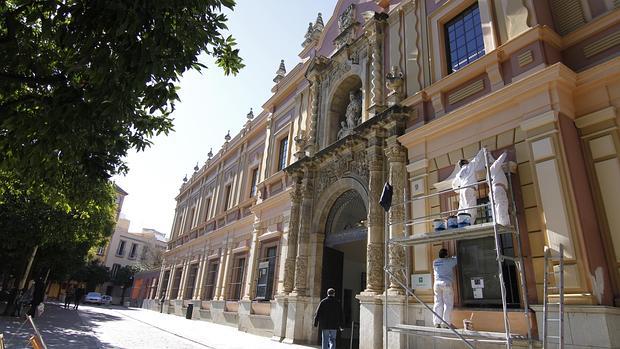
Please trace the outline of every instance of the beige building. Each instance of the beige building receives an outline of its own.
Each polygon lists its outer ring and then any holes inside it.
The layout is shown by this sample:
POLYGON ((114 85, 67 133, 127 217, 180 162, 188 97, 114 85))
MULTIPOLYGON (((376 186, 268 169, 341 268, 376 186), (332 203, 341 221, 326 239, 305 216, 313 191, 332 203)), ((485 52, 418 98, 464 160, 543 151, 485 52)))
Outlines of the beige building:
MULTIPOLYGON (((415 333, 389 332, 389 347, 443 347, 442 340, 433 335, 429 311, 406 296, 396 280, 388 280, 388 316, 385 320, 384 239, 421 234, 432 229, 429 223, 402 225, 404 218, 429 216, 457 208, 458 195, 447 189, 460 159, 471 159, 483 147, 496 156, 507 150, 511 181, 508 189, 515 199, 516 215, 512 222, 518 229, 521 248, 514 237, 501 240, 502 253, 524 256, 522 273, 505 261, 504 270, 511 332, 526 336, 528 320, 523 310, 527 300, 534 339, 541 339, 545 245, 556 255, 561 244, 564 250, 565 343, 573 348, 614 348, 620 346, 620 200, 620 115, 620 2, 609 0, 458 0, 390 1, 340 0, 326 23, 319 17, 308 29, 298 63, 288 74, 283 63, 277 71, 273 94, 256 117, 249 113, 246 126, 233 138, 226 134, 224 146, 181 185, 171 236, 157 294, 165 299, 163 310, 183 316, 191 303, 194 318, 221 323, 286 342, 317 343, 318 330, 312 326, 312 315, 327 287, 335 287, 343 305, 347 327, 342 338, 362 348, 381 348, 385 340, 384 328, 404 324, 422 327, 415 333), (394 185, 394 205, 386 219, 378 202, 385 180, 394 185), (527 294, 519 287, 522 274, 527 294)), ((421 278, 432 277, 432 261, 443 246, 458 257, 454 325, 461 327, 461 319, 472 317, 476 331, 504 332, 493 237, 468 240, 441 241, 400 249, 391 247, 388 261, 421 278), (473 278, 484 280, 485 290, 473 292, 473 278)), ((415 294, 432 303, 432 285, 422 282, 415 294)), ((488 202, 489 189, 480 184, 475 196, 482 207, 488 202)), ((478 224, 491 220, 488 210, 480 209, 478 224)), ((156 299, 144 305, 158 310, 156 299)))

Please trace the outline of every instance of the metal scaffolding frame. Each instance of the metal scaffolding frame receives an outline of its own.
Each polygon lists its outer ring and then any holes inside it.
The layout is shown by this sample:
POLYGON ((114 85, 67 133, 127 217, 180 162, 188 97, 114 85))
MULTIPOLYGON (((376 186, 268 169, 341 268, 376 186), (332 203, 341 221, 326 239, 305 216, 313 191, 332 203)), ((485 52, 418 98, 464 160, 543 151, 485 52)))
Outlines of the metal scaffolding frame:
POLYGON ((441 320, 448 328, 451 334, 461 340, 467 347, 474 349, 473 341, 478 339, 501 340, 505 342, 508 349, 512 348, 512 341, 515 336, 511 334, 507 306, 507 295, 503 272, 503 261, 513 261, 518 272, 524 314, 528 325, 527 332, 527 338, 530 349, 533 342, 523 255, 518 219, 516 213, 516 204, 512 186, 512 174, 509 168, 507 174, 511 201, 509 211, 513 226, 502 226, 496 222, 495 201, 495 191, 493 187, 490 174, 489 151, 484 148, 486 178, 471 185, 462 186, 461 189, 476 187, 480 184, 486 183, 488 187, 489 202, 470 208, 490 207, 492 213, 491 222, 442 231, 407 235, 407 226, 432 221, 432 217, 443 217, 458 210, 445 211, 412 219, 407 218, 407 205, 415 201, 455 191, 451 189, 440 191, 431 194, 408 198, 406 187, 403 191, 403 203, 405 215, 403 222, 388 222, 386 211, 386 223, 384 255, 385 288, 384 295, 385 347, 388 347, 389 332, 399 332, 407 335, 418 333, 419 327, 403 324, 389 327, 387 323, 388 316, 387 307, 389 296, 387 291, 390 278, 403 288, 405 295, 405 320, 408 320, 409 297, 413 298, 441 320), (409 267, 410 263, 410 247, 431 242, 474 239, 493 236, 495 241, 496 258, 500 285, 505 334, 503 338, 488 334, 466 333, 470 331, 458 331, 449 324, 426 303, 417 296, 411 284, 409 267), (390 265, 388 257, 389 247, 393 245, 404 247, 406 259, 404 267, 390 265), (515 256, 504 256, 501 247, 501 236, 505 234, 510 234, 516 241, 515 256), (389 238, 388 225, 403 225, 403 238, 389 238))

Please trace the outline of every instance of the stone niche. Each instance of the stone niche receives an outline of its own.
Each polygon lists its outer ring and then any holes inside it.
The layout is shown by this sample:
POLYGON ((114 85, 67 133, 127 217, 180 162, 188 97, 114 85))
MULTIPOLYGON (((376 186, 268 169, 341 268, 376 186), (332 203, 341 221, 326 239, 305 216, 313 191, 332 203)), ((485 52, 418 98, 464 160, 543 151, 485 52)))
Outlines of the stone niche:
POLYGON ((343 80, 335 89, 330 99, 328 108, 324 134, 326 138, 325 146, 330 144, 353 133, 353 129, 362 122, 362 112, 363 108, 362 95, 362 82, 359 76, 355 75, 351 75, 343 80), (354 109, 351 103, 359 103, 359 114, 353 117, 347 118, 347 109, 354 109))

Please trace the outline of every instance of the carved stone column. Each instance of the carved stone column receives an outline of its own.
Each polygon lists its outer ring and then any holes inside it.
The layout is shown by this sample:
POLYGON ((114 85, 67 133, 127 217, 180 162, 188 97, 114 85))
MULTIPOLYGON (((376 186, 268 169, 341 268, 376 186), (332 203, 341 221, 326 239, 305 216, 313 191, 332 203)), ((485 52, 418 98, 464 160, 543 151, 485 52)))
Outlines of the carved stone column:
POLYGON ((166 263, 166 259, 164 258, 162 261, 162 263, 159 276, 156 292, 155 299, 159 299, 161 297, 161 293, 162 287, 163 278, 165 274, 166 263))
POLYGON ((384 87, 383 58, 384 36, 384 29, 388 15, 384 13, 375 13, 375 17, 367 22, 365 34, 368 40, 370 53, 372 62, 371 77, 371 97, 369 111, 371 115, 381 112, 385 109, 384 96, 384 87))
POLYGON ((308 156, 313 156, 317 148, 316 141, 317 143, 317 126, 319 110, 320 81, 318 74, 314 73, 308 78, 311 84, 310 89, 311 100, 312 98, 310 113, 310 120, 308 130, 308 140, 306 144, 306 151, 308 156))
POLYGON ((202 250, 204 251, 199 259, 199 267, 196 275, 196 279, 194 296, 193 300, 201 300, 202 298, 203 287, 202 286, 204 282, 203 280, 207 263, 207 254, 206 250, 202 250))
MULTIPOLYGON (((396 136, 391 136, 386 140, 387 145, 385 149, 385 153, 388 161, 388 180, 393 187, 392 207, 389 212, 389 234, 390 238, 398 238, 404 235, 404 226, 403 222, 404 218, 403 193, 405 187, 406 167, 405 169, 406 157, 406 150, 398 141, 396 136)), ((389 250, 389 262, 393 273, 397 276, 401 283, 405 283, 402 274, 405 269, 405 251, 403 246, 394 245, 390 245, 389 250)), ((391 278, 388 293, 393 294, 403 294, 403 289, 399 285, 394 278, 391 278)))
POLYGON ((307 282, 308 256, 310 236, 310 231, 311 219, 308 218, 312 215, 312 210, 314 170, 310 167, 306 167, 304 171, 304 177, 302 180, 301 196, 302 195, 300 215, 307 219, 300 220, 299 229, 299 235, 295 268, 295 278, 293 294, 297 296, 303 296, 307 295, 307 282))
POLYGON ((232 252, 233 246, 233 242, 229 241, 226 245, 225 252, 223 271, 221 278, 221 285, 218 289, 217 299, 222 300, 226 300, 226 295, 228 291, 228 286, 230 278, 230 272, 232 268, 231 262, 233 254, 232 252))
POLYGON ((377 128, 373 130, 373 134, 369 139, 369 145, 366 150, 369 170, 369 203, 368 220, 367 261, 367 285, 364 293, 371 293, 378 294, 383 291, 383 278, 384 274, 383 270, 384 258, 384 212, 379 203, 384 182, 383 169, 383 139, 380 134, 381 130, 377 128))
POLYGON ((293 179, 293 187, 290 193, 291 197, 291 204, 289 225, 287 243, 287 251, 284 269, 284 278, 283 293, 288 294, 293 291, 295 278, 295 263, 297 252, 298 237, 300 226, 300 216, 301 192, 301 173, 295 173, 292 175, 293 179))

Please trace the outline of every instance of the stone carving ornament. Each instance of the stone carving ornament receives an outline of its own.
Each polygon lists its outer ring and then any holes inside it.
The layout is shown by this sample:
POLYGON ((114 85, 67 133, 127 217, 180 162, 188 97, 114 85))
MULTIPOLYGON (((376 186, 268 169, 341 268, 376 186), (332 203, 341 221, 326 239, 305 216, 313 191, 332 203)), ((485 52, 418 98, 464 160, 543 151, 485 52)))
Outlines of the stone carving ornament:
POLYGON ((345 113, 345 117, 346 125, 341 121, 341 128, 338 134, 338 140, 353 133, 353 129, 358 126, 361 122, 362 106, 362 102, 361 95, 358 90, 354 90, 349 93, 350 101, 346 109, 345 113))
POLYGON ((355 4, 351 4, 350 6, 346 8, 344 12, 340 15, 338 22, 339 31, 342 32, 349 28, 355 21, 355 4))

